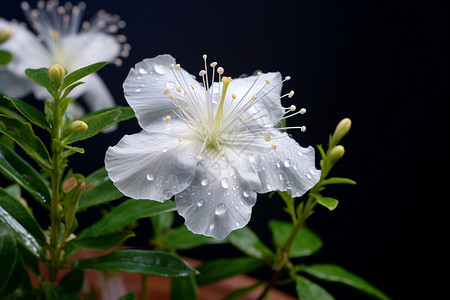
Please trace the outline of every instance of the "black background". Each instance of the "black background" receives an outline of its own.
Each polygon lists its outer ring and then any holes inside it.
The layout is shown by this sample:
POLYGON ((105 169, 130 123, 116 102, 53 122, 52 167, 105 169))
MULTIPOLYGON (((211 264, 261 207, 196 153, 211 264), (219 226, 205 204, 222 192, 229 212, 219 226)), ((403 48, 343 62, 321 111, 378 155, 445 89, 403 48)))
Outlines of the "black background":
MULTIPOLYGON (((296 90, 295 97, 283 103, 307 108, 307 115, 289 120, 290 125, 307 125, 307 133, 290 131, 302 146, 324 144, 340 118, 349 117, 353 122, 352 130, 344 140, 346 155, 333 171, 333 175, 352 178, 358 182, 358 186, 343 186, 330 189, 328 194, 341 200, 338 207, 333 213, 319 207, 307 224, 324 239, 324 248, 306 261, 336 263, 360 275, 395 299, 439 299, 447 294, 445 284, 448 274, 449 233, 448 200, 446 196, 448 153, 445 143, 449 138, 446 106, 448 102, 446 68, 448 53, 443 46, 449 35, 443 25, 449 13, 441 3, 413 4, 400 4, 390 1, 143 1, 87 1, 86 20, 101 9, 120 15, 128 26, 120 32, 126 35, 132 48, 130 56, 124 60, 123 67, 108 66, 99 72, 120 105, 126 105, 122 89, 122 84, 130 68, 143 59, 166 53, 171 54, 193 75, 203 68, 202 54, 207 53, 210 61, 217 60, 225 69, 226 75, 234 77, 257 70, 278 71, 293 78, 285 86, 284 91, 296 90)), ((102 166, 105 148, 116 144, 123 135, 140 131, 136 121, 132 120, 120 125, 119 130, 84 143, 87 154, 72 158, 71 165, 76 171, 88 173, 102 166)), ((250 225, 266 241, 271 241, 266 223, 269 218, 289 218, 282 210, 283 201, 261 195, 254 209, 250 225)), ((229 249, 215 246, 190 253, 200 259, 239 254, 229 249)), ((25 20, 20 9, 20 0, 2 3, 0 17, 25 20)), ((325 285, 339 299, 362 299, 361 295, 335 285, 325 285)), ((137 229, 143 236, 132 243, 138 244, 147 238, 145 229, 137 229)), ((96 221, 90 216, 84 216, 86 223, 96 221)))

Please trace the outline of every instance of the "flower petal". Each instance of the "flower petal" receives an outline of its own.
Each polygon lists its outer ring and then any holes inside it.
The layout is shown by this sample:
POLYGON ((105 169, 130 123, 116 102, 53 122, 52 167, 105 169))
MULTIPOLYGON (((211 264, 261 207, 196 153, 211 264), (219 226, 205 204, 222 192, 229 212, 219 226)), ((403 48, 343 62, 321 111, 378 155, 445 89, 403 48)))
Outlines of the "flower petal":
POLYGON ((25 96, 30 93, 33 88, 34 84, 29 78, 18 77, 12 73, 7 70, 1 69, 0 72, 0 92, 8 96, 17 98, 21 98, 25 96))
POLYGON ((204 158, 198 165, 194 180, 188 188, 175 196, 178 213, 185 218, 185 223, 189 230, 195 233, 214 237, 218 239, 224 239, 232 231, 245 226, 250 219, 252 208, 256 201, 256 194, 228 161, 223 158, 209 160, 204 158))
POLYGON ((115 104, 114 100, 109 90, 106 86, 102 79, 96 74, 92 74, 84 78, 85 84, 75 88, 70 95, 75 98, 79 97, 82 93, 88 107, 91 111, 95 111, 107 108, 113 107, 115 104))
MULTIPOLYGON (((165 116, 169 116, 174 117, 172 110, 175 106, 169 97, 169 93, 164 94, 165 89, 169 89, 171 93, 177 94, 176 87, 181 85, 170 68, 170 64, 175 64, 175 59, 169 55, 160 55, 151 59, 145 59, 141 62, 137 63, 130 71, 123 85, 126 99, 135 112, 140 126, 144 129, 150 127, 153 121, 158 120, 165 116)), ((190 89, 191 85, 196 88, 200 88, 199 84, 193 77, 181 68, 177 76, 182 75, 184 79, 183 84, 186 88, 182 90, 190 89)))
POLYGON ((189 186, 194 178, 196 163, 194 152, 199 150, 188 140, 181 142, 172 134, 164 132, 164 128, 155 124, 152 129, 152 132, 143 131, 133 135, 127 135, 122 138, 116 146, 108 148, 105 158, 105 166, 111 179, 119 190, 127 196, 137 199, 150 199, 159 201, 163 201, 182 191, 189 186))
POLYGON ((276 149, 272 148, 268 142, 267 151, 255 150, 251 145, 241 152, 229 158, 237 168, 243 178, 247 181, 253 183, 252 187, 259 193, 264 193, 275 190, 286 191, 290 192, 293 197, 299 197, 314 186, 319 181, 321 172, 315 168, 315 156, 313 147, 303 148, 296 141, 291 138, 284 132, 271 131, 272 139, 271 143, 276 143, 276 149))

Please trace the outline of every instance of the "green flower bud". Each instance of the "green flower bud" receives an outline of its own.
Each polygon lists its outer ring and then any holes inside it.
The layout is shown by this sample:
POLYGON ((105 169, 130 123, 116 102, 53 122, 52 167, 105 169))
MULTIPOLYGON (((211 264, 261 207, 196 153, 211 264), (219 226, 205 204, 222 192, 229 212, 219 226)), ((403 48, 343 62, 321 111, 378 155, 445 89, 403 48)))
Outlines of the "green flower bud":
POLYGON ((12 36, 12 32, 10 28, 7 27, 5 28, 0 29, 0 44, 4 43, 6 41, 12 36))
POLYGON ((49 67, 48 69, 48 73, 49 77, 53 84, 55 88, 59 88, 61 85, 63 81, 64 75, 65 77, 65 72, 64 68, 60 65, 59 64, 55 64, 55 65, 49 67))
POLYGON ((345 152, 345 148, 341 145, 337 145, 330 151, 329 156, 330 163, 333 165, 334 164, 344 156, 345 152))
POLYGON ((330 144, 331 147, 338 144, 341 140, 349 131, 351 127, 351 120, 348 118, 344 118, 344 119, 340 121, 335 130, 332 136, 330 144))
POLYGON ((71 132, 82 132, 87 130, 88 129, 88 125, 85 122, 78 120, 75 121, 71 123, 70 128, 71 132))

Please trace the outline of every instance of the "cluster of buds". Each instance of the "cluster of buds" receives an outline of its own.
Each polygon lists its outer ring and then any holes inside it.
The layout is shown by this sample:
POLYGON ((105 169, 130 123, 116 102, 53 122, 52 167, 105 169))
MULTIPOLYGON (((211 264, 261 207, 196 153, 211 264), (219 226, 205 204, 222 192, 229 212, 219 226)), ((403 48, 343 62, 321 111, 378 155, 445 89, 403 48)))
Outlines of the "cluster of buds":
POLYGON ((335 130, 333 134, 330 138, 328 153, 330 164, 333 165, 340 159, 344 156, 345 152, 345 148, 341 145, 339 145, 339 143, 344 136, 346 136, 349 131, 351 127, 351 120, 348 118, 344 118, 344 119, 340 121, 335 130))

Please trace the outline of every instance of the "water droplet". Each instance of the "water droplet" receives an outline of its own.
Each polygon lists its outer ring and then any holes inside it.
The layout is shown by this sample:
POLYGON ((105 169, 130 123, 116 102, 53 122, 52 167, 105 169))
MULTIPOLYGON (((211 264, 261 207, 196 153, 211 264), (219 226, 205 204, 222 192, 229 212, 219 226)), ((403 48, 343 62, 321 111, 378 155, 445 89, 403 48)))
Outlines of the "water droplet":
POLYGON ((208 179, 206 178, 202 180, 201 183, 202 186, 206 186, 208 183, 208 179))
POLYGON ((170 199, 172 196, 172 192, 168 189, 163 192, 163 197, 166 199, 170 199))
POLYGON ((266 184, 266 188, 269 190, 272 190, 272 186, 270 184, 266 184))
POLYGON ((210 192, 208 192, 207 195, 209 196, 213 193, 210 192))
POLYGON ((214 229, 215 225, 213 222, 211 225, 210 223, 209 230, 210 231, 212 231, 214 229))
POLYGON ((240 226, 240 222, 238 221, 236 221, 236 225, 239 226, 240 226))
POLYGON ((221 186, 225 189, 227 189, 229 187, 228 183, 226 179, 222 179, 221 182, 221 186))
POLYGON ((143 78, 141 76, 137 76, 137 79, 140 80, 143 78))
POLYGON ((205 200, 201 199, 197 202, 197 206, 200 207, 202 207, 204 203, 204 201, 205 200))
POLYGON ((248 190, 246 190, 243 192, 243 196, 245 197, 249 197, 250 195, 248 190))
POLYGON ((135 89, 135 92, 141 92, 141 90, 142 89, 139 88, 135 89))
POLYGON ((310 169, 311 176, 312 174, 314 176, 315 175, 315 171, 311 168, 310 169))
POLYGON ((279 162, 277 162, 276 165, 279 169, 281 166, 279 162))
POLYGON ((227 210, 227 208, 225 204, 222 203, 218 205, 215 210, 215 214, 219 216, 219 215, 223 215, 227 210))
POLYGON ((309 180, 310 179, 313 177, 309 174, 306 174, 306 176, 309 180))
POLYGON ((140 68, 139 71, 140 74, 148 74, 148 71, 146 69, 142 68, 140 68))
POLYGON ((284 162, 284 166, 288 168, 291 166, 289 158, 288 160, 287 158, 284 162))
POLYGON ((150 173, 146 175, 147 180, 152 181, 155 179, 154 175, 150 173))
POLYGON ((155 72, 159 74, 165 74, 166 72, 166 70, 162 65, 156 64, 155 63, 154 68, 155 72))
POLYGON ((255 157, 251 156, 249 158, 249 162, 253 164, 254 162, 255 164, 255 157))
POLYGON ((303 154, 299 151, 297 152, 298 156, 303 156, 303 154))
POLYGON ((166 83, 166 88, 173 89, 175 87, 175 83, 173 81, 169 81, 167 82, 166 83))
POLYGON ((164 153, 168 151, 168 147, 164 147, 163 150, 164 153))
POLYGON ((239 210, 239 208, 237 204, 235 207, 236 210, 239 210))

